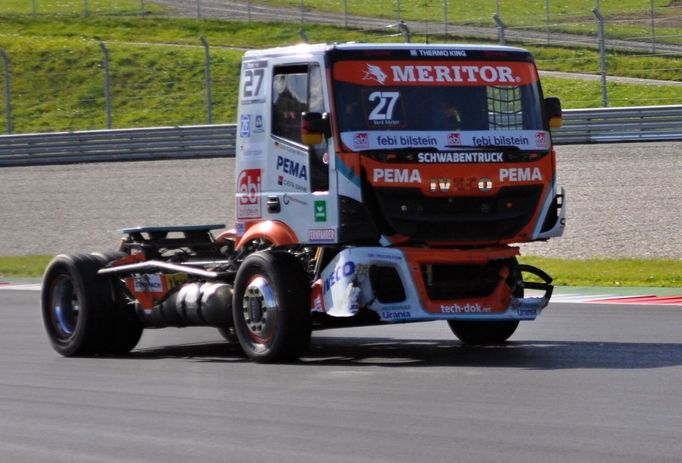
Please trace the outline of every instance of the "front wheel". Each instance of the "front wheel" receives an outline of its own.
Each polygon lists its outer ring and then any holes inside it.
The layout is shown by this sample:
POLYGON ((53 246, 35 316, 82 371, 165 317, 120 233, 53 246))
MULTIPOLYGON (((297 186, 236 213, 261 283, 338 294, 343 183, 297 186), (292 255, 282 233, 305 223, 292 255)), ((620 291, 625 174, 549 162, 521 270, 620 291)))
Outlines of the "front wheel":
POLYGON ((501 321, 480 321, 458 320, 449 320, 448 325, 457 338, 465 344, 476 345, 489 345, 502 344, 514 333, 518 326, 519 320, 501 321))
POLYGON ((244 353, 251 359, 261 363, 293 360, 299 357, 308 346, 311 334, 311 320, 309 306, 309 280, 296 256, 285 252, 259 251, 246 257, 239 269, 234 284, 233 315, 235 332, 244 353))

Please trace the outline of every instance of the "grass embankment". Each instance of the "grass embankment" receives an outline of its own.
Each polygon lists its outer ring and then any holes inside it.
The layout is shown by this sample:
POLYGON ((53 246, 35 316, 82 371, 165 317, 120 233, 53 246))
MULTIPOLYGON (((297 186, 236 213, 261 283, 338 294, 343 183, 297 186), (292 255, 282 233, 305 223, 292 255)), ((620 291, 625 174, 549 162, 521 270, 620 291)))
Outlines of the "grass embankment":
MULTIPOLYGON (((576 260, 568 260, 534 257, 523 257, 522 262, 540 267, 554 277, 554 284, 561 286, 593 286, 616 287, 677 287, 682 288, 682 261, 666 260, 620 259, 610 260, 604 259, 576 260)), ((52 256, 23 256, 19 257, 0 257, 0 278, 27 277, 40 277, 52 256)))
POLYGON ((37 255, 35 256, 14 256, 0 257, 0 278, 27 277, 38 277, 42 276, 44 270, 47 265, 53 256, 41 255, 37 255))
MULTIPOLYGON (((0 16, 0 46, 10 59, 12 107, 14 131, 18 133, 51 131, 100 129, 105 127, 104 74, 102 67, 103 54, 98 42, 106 42, 110 56, 113 128, 165 125, 191 125, 206 123, 206 107, 204 83, 204 52, 198 37, 205 36, 211 47, 213 123, 235 122, 236 116, 236 100, 241 49, 299 43, 298 24, 273 24, 168 18, 161 16, 74 16, 24 15, 20 16, 0 16)), ((675 80, 681 80, 682 59, 670 57, 645 57, 611 53, 609 57, 609 75, 675 80)), ((609 83, 609 105, 616 106, 682 103, 682 87, 609 83)), ((593 50, 530 46, 541 70, 598 73, 598 54, 593 50)), ((545 94, 561 97, 565 108, 597 107, 601 104, 600 82, 557 78, 544 78, 545 94)), ((400 41, 400 37, 388 38, 381 34, 355 30, 305 24, 306 33, 312 42, 356 41, 400 41)), ((4 110, 0 112, 0 129, 6 126, 4 110)), ((0 105, 4 106, 4 88, 0 93, 0 105)))
MULTIPOLYGON (((544 33, 548 23, 552 31, 596 35, 597 25, 592 10, 595 6, 595 0, 459 0, 448 2, 447 19, 449 24, 491 27, 495 25, 491 15, 499 10, 499 15, 509 28, 523 28, 544 33)), ((401 18, 410 23, 427 21, 444 22, 445 16, 443 2, 438 0, 403 1, 395 0, 379 0, 368 2, 361 0, 318 0, 304 2, 306 10, 329 11, 344 14, 344 3, 349 15, 380 17, 395 21, 401 18)), ((601 2, 600 10, 606 20, 608 38, 636 38, 647 41, 651 38, 651 2, 644 0, 621 0, 616 2, 601 2)), ((670 43, 682 43, 682 38, 679 34, 681 0, 653 0, 657 40, 670 43)), ((285 5, 293 9, 300 9, 301 0, 252 0, 254 4, 285 5)))
POLYGON ((544 270, 554 278, 554 284, 561 286, 594 286, 617 287, 682 287, 682 260, 616 259, 600 259, 570 260, 527 256, 520 259, 522 263, 534 265, 544 270))

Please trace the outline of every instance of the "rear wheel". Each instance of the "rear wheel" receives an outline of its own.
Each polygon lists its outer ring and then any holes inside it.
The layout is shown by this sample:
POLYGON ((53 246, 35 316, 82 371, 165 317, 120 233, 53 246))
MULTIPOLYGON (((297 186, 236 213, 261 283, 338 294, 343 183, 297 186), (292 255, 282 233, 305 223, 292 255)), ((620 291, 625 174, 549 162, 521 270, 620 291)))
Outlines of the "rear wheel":
POLYGON ((299 357, 309 344, 311 332, 311 320, 309 308, 309 280, 297 258, 287 252, 260 251, 246 257, 239 269, 234 285, 233 313, 235 333, 244 352, 250 358, 258 362, 271 362, 293 360, 299 357))
POLYGON ((80 255, 57 255, 47 267, 44 277, 41 298, 43 322, 50 341, 57 352, 65 356, 85 356, 99 354, 121 354, 129 352, 138 342, 142 332, 142 326, 132 310, 125 302, 121 291, 113 280, 99 276, 96 272, 105 265, 110 256, 82 254, 80 255))

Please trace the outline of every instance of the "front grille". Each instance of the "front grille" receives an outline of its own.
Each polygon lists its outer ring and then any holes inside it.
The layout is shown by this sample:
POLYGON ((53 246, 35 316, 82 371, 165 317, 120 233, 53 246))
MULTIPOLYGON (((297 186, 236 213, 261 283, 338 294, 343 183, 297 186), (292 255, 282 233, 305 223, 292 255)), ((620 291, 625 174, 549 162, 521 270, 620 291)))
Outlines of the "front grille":
POLYGON ((410 237, 413 240, 436 241, 485 241, 511 239, 533 218, 542 190, 542 185, 534 186, 504 187, 494 196, 458 197, 427 197, 418 189, 375 188, 375 194, 389 230, 384 230, 385 235, 398 234, 410 237))
POLYGON ((510 262, 501 260, 499 261, 492 261, 484 265, 421 265, 421 273, 428 296, 432 300, 450 300, 486 297, 493 293, 500 281, 500 271, 503 266, 508 266, 510 262))

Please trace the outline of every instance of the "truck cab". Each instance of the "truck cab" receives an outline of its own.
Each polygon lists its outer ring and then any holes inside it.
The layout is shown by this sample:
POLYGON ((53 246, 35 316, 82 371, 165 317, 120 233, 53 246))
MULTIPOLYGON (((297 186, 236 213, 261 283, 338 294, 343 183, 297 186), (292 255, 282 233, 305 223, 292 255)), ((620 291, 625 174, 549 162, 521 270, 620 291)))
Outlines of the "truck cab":
POLYGON ((563 195, 556 187, 555 160, 545 102, 532 56, 524 50, 506 47, 402 45, 350 45, 289 47, 248 53, 244 56, 240 91, 237 165, 236 227, 241 236, 253 226, 268 221, 296 242, 313 244, 402 243, 453 246, 482 246, 541 240, 561 235, 565 221, 560 203, 563 195), (304 139, 317 130, 320 136, 311 142, 304 139))

